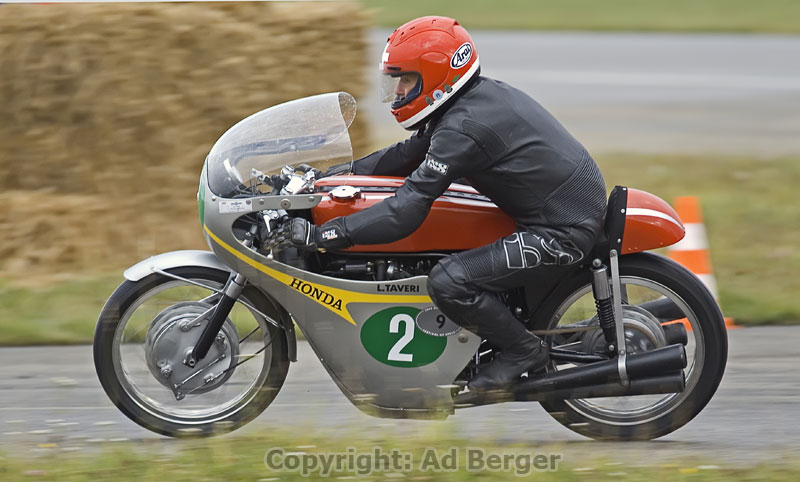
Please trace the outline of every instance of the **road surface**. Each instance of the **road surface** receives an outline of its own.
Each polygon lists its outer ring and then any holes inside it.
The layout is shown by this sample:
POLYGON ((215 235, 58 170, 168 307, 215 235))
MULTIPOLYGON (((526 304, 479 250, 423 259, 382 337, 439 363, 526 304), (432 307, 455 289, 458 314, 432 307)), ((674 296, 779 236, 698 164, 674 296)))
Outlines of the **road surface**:
MULTIPOLYGON (((699 416, 683 428, 657 441, 630 443, 597 443, 573 433, 556 422, 536 403, 512 403, 461 410, 444 422, 391 420, 368 417, 351 405, 330 379, 305 342, 299 342, 299 361, 291 366, 286 383, 272 405, 251 424, 227 436, 231 438, 279 429, 302 433, 356 438, 365 433, 403 444, 419 444, 421 434, 441 431, 472 440, 480 439, 522 444, 532 447, 551 447, 563 453, 566 461, 590 460, 600 455, 627 462, 670 463, 687 458, 722 464, 747 464, 788 460, 800 453, 800 433, 797 422, 800 417, 800 377, 797 347, 800 343, 800 326, 744 328, 729 331, 730 352, 727 371, 716 396, 699 416)), ((128 440, 163 439, 170 443, 180 444, 145 430, 127 419, 107 399, 95 376, 90 346, 61 347, 0 348, 0 451, 34 453, 58 450, 87 450, 128 440)))

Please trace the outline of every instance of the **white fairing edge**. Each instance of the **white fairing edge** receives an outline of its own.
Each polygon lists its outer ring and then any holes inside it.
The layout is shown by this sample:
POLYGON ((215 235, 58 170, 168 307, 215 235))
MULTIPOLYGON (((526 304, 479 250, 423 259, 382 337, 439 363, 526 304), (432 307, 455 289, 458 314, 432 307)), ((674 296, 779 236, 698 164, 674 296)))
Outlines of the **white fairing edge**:
POLYGON ((165 270, 182 266, 196 266, 217 269, 223 271, 229 272, 230 268, 221 262, 212 251, 201 250, 182 250, 159 254, 141 261, 127 269, 124 273, 124 277, 128 280, 133 281, 138 281, 158 270, 165 270))

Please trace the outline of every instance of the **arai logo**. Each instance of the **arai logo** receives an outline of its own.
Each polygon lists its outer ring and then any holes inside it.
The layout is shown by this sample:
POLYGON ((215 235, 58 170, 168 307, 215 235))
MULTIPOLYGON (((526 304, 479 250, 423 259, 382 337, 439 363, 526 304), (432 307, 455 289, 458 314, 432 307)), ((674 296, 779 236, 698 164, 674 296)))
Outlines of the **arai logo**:
POLYGON ((458 49, 453 55, 451 59, 451 67, 455 69, 461 68, 467 64, 471 58, 473 51, 473 46, 468 42, 461 45, 458 49))

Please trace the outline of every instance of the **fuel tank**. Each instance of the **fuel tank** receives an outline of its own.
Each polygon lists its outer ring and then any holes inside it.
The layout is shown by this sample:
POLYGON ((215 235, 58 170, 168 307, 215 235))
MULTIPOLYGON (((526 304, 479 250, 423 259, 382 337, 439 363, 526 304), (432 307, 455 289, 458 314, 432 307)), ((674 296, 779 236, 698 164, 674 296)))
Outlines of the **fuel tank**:
MULTIPOLYGON (((451 184, 447 191, 433 203, 431 210, 422 225, 410 235, 393 243, 377 245, 357 245, 346 250, 352 252, 406 253, 413 252, 446 252, 466 250, 479 247, 511 234, 515 228, 515 222, 487 198, 470 186, 459 184, 451 184)), ((315 183, 316 191, 325 194, 321 202, 311 210, 314 223, 319 225, 333 218, 354 213, 373 205, 390 196, 403 184, 405 178, 378 176, 348 176, 325 177, 315 183)))

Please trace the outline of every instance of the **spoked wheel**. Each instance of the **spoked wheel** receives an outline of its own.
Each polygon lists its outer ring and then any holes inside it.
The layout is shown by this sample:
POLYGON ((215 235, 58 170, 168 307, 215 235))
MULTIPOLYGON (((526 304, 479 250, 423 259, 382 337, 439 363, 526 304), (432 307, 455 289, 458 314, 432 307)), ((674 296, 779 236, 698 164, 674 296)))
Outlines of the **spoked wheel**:
POLYGON ((280 314, 272 303, 254 287, 247 286, 225 322, 207 356, 191 368, 183 362, 202 332, 208 317, 203 315, 215 305, 218 292, 224 285, 230 273, 202 267, 179 267, 169 272, 190 281, 155 273, 135 282, 125 280, 111 296, 100 314, 94 340, 94 360, 97 373, 104 390, 118 408, 135 422, 155 432, 171 436, 198 436, 228 432, 255 418, 271 403, 284 382, 288 369, 287 343, 283 330, 277 327, 280 314))
MULTIPOLYGON (((648 440, 665 435, 683 426, 700 412, 712 397, 722 378, 727 358, 727 338, 723 319, 715 300, 697 278, 681 266, 661 256, 646 253, 623 256, 620 262, 627 353, 639 353, 663 346, 667 341, 662 327, 672 323, 683 323, 687 329, 687 366, 684 370, 686 386, 682 393, 568 400, 552 402, 542 402, 542 406, 559 422, 576 432, 595 439, 618 440, 648 440), (659 319, 647 310, 653 304, 671 304, 671 310, 680 314, 671 316, 671 320, 659 319)), ((550 298, 552 302, 541 311, 548 322, 547 329, 591 320, 597 314, 588 271, 561 287, 550 298)), ((562 335, 546 337, 546 341, 552 346, 583 351, 603 344, 600 331, 591 331, 565 339, 562 335)), ((575 365, 552 362, 549 370, 563 370, 575 365)))

